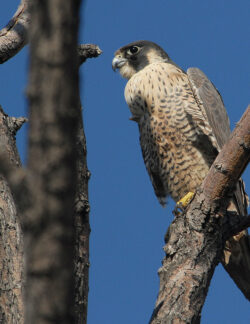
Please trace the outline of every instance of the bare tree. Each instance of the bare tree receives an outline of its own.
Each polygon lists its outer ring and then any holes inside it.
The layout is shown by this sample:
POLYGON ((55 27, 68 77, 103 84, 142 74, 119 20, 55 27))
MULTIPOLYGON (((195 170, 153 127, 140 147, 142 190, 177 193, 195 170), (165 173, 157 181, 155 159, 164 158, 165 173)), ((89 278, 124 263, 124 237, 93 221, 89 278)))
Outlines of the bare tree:
MULTIPOLYGON (((89 255, 89 223, 88 180, 90 175, 86 162, 86 145, 81 116, 81 109, 78 86, 78 68, 87 58, 98 56, 101 52, 98 47, 90 44, 77 47, 78 14, 80 1, 66 0, 45 1, 33 0, 29 9, 26 0, 22 0, 16 13, 10 22, 0 33, 0 63, 5 62, 18 52, 28 41, 28 29, 31 48, 30 75, 28 89, 29 107, 29 150, 27 169, 21 168, 20 161, 15 144, 15 133, 27 119, 8 117, 1 109, 0 114, 0 171, 5 176, 0 179, 1 242, 0 247, 1 264, 0 299, 0 323, 24 323, 24 310, 22 292, 24 284, 23 255, 23 236, 20 223, 24 232, 27 277, 25 302, 27 323, 87 323, 87 310, 89 255)), ((220 260, 226 240, 248 227, 250 223, 250 218, 227 212, 225 206, 236 183, 250 159, 250 108, 248 108, 228 142, 220 153, 194 199, 185 212, 177 215, 166 235, 165 257, 160 272, 160 290, 154 311, 150 322, 155 324, 172 323, 199 323, 201 311, 214 270, 220 260)), ((250 286, 241 289, 248 299, 250 286)), ((240 281, 242 275, 238 273, 240 281)))

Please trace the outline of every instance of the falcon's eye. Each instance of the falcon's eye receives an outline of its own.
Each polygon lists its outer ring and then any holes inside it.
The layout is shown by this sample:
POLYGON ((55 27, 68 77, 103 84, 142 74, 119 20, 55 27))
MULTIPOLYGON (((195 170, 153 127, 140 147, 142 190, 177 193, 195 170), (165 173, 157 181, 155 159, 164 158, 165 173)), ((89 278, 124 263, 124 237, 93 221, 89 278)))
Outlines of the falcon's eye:
POLYGON ((136 54, 139 50, 139 47, 137 46, 132 46, 128 49, 127 53, 130 55, 136 54))

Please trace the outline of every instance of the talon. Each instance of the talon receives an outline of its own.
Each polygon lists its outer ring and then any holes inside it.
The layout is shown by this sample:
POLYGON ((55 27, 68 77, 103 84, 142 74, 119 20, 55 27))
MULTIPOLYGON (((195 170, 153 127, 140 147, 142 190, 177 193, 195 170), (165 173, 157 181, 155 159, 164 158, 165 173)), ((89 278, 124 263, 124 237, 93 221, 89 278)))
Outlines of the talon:
POLYGON ((177 217, 181 215, 183 213, 184 209, 182 205, 180 204, 178 205, 177 203, 176 205, 172 213, 173 213, 174 216, 177 217))

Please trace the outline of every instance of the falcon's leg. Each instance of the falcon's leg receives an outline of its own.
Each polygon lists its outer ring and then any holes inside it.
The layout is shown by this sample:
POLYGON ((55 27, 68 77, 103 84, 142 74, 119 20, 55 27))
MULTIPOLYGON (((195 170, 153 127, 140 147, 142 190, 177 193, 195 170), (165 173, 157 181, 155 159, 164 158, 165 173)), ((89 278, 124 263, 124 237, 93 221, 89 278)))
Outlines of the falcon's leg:
POLYGON ((188 205, 192 200, 194 196, 194 193, 192 192, 188 192, 184 197, 179 200, 176 204, 174 211, 173 211, 176 216, 178 215, 185 210, 188 205))

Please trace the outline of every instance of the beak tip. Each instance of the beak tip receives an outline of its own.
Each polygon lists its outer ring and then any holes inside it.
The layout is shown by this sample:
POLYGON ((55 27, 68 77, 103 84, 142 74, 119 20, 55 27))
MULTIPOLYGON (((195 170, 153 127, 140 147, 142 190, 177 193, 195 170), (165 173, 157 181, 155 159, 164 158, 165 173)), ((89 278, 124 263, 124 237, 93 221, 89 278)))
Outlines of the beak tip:
POLYGON ((115 56, 112 62, 112 68, 114 72, 115 72, 118 67, 118 63, 119 61, 115 56))
POLYGON ((115 71, 123 66, 126 62, 127 61, 123 58, 119 57, 114 57, 113 61, 112 62, 112 67, 113 71, 115 71))

